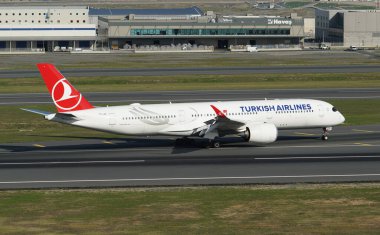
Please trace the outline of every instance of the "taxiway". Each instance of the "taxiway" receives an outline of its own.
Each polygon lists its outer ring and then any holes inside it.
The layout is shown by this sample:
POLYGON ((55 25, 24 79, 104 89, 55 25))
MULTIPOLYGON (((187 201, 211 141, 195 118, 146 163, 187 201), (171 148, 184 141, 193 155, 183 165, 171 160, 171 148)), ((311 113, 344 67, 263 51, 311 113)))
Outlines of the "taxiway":
MULTIPOLYGON (((67 77, 90 77, 113 76, 159 76, 182 75, 225 75, 248 74, 273 74, 296 73, 361 73, 380 72, 380 67, 376 64, 373 65, 369 64, 367 65, 339 65, 325 66, 327 65, 319 66, 272 66, 250 67, 218 67, 196 68, 151 68, 147 69, 127 68, 86 68, 64 69, 61 72, 67 77)), ((40 77, 39 71, 36 69, 31 70, 0 70, 0 78, 25 78, 40 77)))

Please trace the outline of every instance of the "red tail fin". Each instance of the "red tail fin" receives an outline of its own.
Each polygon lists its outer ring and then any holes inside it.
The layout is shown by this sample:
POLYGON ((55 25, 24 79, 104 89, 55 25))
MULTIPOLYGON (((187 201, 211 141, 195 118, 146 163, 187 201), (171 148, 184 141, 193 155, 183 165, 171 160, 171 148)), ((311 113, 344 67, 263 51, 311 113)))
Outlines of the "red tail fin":
POLYGON ((94 108, 82 95, 79 91, 75 89, 63 75, 58 71, 54 65, 46 63, 37 64, 37 66, 40 71, 42 77, 48 89, 57 108, 58 112, 65 112, 89 109, 94 108))

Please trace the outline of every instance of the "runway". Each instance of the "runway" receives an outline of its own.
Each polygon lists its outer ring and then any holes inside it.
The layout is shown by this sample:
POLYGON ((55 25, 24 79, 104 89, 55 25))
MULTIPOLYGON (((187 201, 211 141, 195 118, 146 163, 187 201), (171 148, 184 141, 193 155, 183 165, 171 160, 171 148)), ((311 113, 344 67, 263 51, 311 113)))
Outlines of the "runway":
MULTIPOLYGON (((84 96, 92 103, 104 104, 119 103, 128 103, 141 102, 145 103, 166 102, 189 102, 212 101, 235 100, 243 100, 287 98, 303 98, 326 99, 332 99, 336 98, 343 99, 380 98, 380 88, 324 88, 322 89, 271 89, 249 90, 245 90, 197 91, 166 91, 144 92, 98 92, 84 93, 84 96)), ((50 95, 47 93, 28 93, 6 94, 0 94, 0 105, 18 105, 39 104, 52 104, 50 95)))
MULTIPOLYGON (((254 67, 256 66, 248 67, 218 67, 196 68, 151 68, 147 69, 125 68, 87 68, 65 69, 61 70, 62 74, 69 78, 72 77, 90 77, 113 76, 159 76, 182 75, 223 75, 246 74, 260 74, 267 73, 267 74, 302 73, 361 73, 380 72, 380 67, 376 64, 374 65, 336 65, 330 66, 326 65, 320 66, 266 66, 254 67)), ((0 70, 0 78, 28 78, 41 77, 37 68, 32 70, 0 70)))
POLYGON ((335 182, 349 182, 380 181, 380 124, 370 126, 341 126, 334 129, 328 141, 320 141, 320 130, 304 130, 280 131, 278 142, 264 147, 254 146, 248 143, 241 143, 235 138, 226 138, 221 149, 207 149, 197 146, 190 146, 174 147, 174 139, 161 137, 139 138, 93 139, 79 138, 73 141, 62 141, 39 143, 0 144, 0 188, 35 188, 88 187, 145 186, 180 185, 203 185, 269 183, 335 182))

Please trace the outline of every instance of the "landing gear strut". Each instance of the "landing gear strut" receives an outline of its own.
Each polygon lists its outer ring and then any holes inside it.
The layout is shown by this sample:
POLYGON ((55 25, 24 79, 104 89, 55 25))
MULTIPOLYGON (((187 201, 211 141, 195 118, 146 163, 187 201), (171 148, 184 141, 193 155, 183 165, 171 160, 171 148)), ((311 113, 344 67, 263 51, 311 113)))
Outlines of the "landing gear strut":
POLYGON ((323 129, 323 133, 321 139, 324 141, 328 140, 328 131, 329 133, 332 129, 332 127, 324 127, 323 129))

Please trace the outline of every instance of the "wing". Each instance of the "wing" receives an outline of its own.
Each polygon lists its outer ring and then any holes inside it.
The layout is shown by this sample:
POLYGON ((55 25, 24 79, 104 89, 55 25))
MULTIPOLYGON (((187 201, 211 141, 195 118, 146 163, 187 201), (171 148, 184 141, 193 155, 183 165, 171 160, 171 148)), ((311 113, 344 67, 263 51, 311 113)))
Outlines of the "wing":
POLYGON ((232 120, 226 116, 223 112, 213 105, 211 105, 211 107, 217 115, 214 119, 210 120, 205 123, 208 127, 208 128, 203 129, 200 134, 206 138, 214 138, 215 136, 219 136, 220 133, 232 133, 236 131, 243 126, 247 124, 246 123, 238 121, 232 120))

